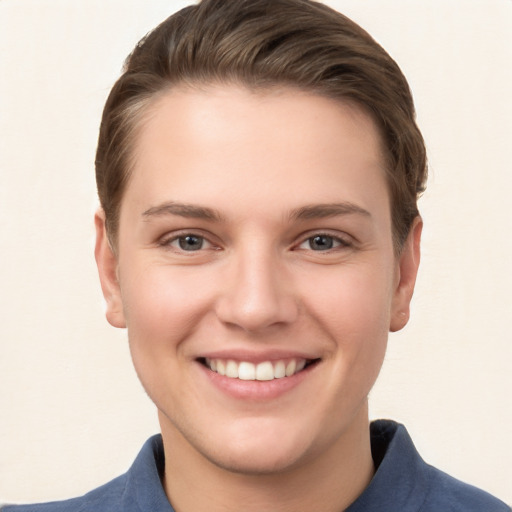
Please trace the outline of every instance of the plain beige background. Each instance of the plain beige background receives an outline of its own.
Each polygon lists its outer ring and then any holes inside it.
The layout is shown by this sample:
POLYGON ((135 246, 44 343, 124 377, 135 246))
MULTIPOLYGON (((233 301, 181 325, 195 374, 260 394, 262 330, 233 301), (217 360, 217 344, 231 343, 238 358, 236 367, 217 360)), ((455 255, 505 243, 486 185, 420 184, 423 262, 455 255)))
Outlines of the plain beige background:
MULTIPOLYGON (((187 1, 159 0, 0 0, 0 501, 19 502, 64 498, 82 493, 125 471, 147 437, 158 430, 155 411, 139 385, 131 365, 125 333, 107 325, 93 259, 93 213, 96 206, 93 161, 101 108, 128 52, 143 34, 187 1)), ((391 417, 405 423, 423 456, 437 466, 512 503, 511 383, 512 337, 512 216, 509 209, 512 186, 512 2, 508 0, 334 0, 327 2, 363 25, 397 60, 411 83, 417 106, 419 122, 427 142, 431 167, 429 188, 420 204, 425 220, 422 264, 410 324, 403 332, 391 336, 387 360, 371 399, 371 417, 391 417)))

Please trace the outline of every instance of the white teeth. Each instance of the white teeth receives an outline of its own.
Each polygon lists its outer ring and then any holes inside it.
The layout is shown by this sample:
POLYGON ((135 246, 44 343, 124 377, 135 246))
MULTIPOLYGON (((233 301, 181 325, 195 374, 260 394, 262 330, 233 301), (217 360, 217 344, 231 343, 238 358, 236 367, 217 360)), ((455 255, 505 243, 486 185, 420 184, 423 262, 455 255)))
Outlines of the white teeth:
POLYGON ((286 376, 286 367, 284 362, 283 361, 279 361, 275 364, 274 369, 274 377, 277 378, 282 378, 286 376))
POLYGON ((237 378, 241 380, 252 381, 256 380, 261 381, 269 381, 286 377, 290 377, 303 370, 306 365, 306 359, 301 359, 281 360, 272 362, 270 361, 265 361, 258 364, 254 364, 246 361, 238 362, 233 360, 211 359, 206 359, 206 363, 209 368, 220 375, 232 378, 237 378))
POLYGON ((232 378, 238 378, 239 375, 238 370, 238 365, 235 361, 229 360, 228 361, 226 365, 226 376, 232 378))
POLYGON ((287 377, 291 376, 295 373, 297 364, 295 360, 291 360, 287 365, 285 370, 285 374, 287 377))
POLYGON ((214 371, 223 376, 226 375, 226 371, 225 364, 222 360, 217 360, 216 363, 216 370, 213 370, 213 368, 210 368, 214 371))
POLYGON ((306 362, 305 360, 299 360, 297 363, 295 371, 295 373, 297 373, 304 369, 306 362))
POLYGON ((256 369, 255 365, 249 362, 241 362, 238 368, 238 378, 242 380, 255 380, 256 376, 256 369))
POLYGON ((262 362, 257 365, 256 370, 256 379, 260 381, 266 381, 274 379, 274 370, 273 366, 271 362, 262 362))

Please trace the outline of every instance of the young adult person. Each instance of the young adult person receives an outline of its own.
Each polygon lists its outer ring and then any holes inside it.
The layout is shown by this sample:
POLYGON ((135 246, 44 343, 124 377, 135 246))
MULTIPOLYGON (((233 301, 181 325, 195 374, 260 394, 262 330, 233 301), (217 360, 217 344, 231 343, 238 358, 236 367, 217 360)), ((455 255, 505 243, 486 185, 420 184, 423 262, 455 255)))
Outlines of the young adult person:
POLYGON ((133 361, 142 384, 157 407, 162 434, 149 439, 128 473, 80 498, 45 504, 3 508, 4 512, 115 511, 186 512, 256 510, 289 511, 508 511, 506 504, 427 465, 417 453, 404 427, 389 420, 369 424, 367 398, 382 365, 388 333, 406 325, 420 257, 421 218, 416 205, 426 181, 426 156, 408 85, 397 65, 369 35, 343 15, 310 0, 204 0, 171 16, 137 45, 107 100, 101 125, 96 162, 97 181, 101 207, 96 216, 96 257, 110 324, 127 328, 133 361))

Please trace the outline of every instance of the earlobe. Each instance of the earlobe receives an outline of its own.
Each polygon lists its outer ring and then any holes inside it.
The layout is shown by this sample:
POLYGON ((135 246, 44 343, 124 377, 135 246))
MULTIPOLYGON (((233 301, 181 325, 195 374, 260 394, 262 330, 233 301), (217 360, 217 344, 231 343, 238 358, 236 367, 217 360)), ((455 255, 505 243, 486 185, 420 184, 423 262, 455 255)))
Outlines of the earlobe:
POLYGON ((394 292, 389 331, 394 332, 400 330, 407 324, 410 314, 410 303, 413 295, 420 259, 420 246, 421 234, 423 225, 421 217, 417 216, 413 222, 410 232, 399 257, 398 268, 398 272, 394 292))
POLYGON ((95 249, 95 256, 102 290, 106 305, 106 317, 108 321, 112 326, 120 328, 126 327, 117 272, 117 258, 111 246, 107 236, 105 225, 105 216, 103 210, 99 209, 95 215, 96 240, 95 249))

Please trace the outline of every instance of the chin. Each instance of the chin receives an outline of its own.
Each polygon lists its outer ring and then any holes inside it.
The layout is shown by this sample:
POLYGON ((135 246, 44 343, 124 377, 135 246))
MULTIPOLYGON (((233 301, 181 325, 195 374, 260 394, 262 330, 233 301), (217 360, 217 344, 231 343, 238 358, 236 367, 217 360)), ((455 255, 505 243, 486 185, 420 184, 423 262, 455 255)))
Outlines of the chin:
POLYGON ((267 475, 286 472, 301 464, 300 463, 312 449, 313 440, 303 432, 296 429, 292 432, 284 425, 280 425, 275 422, 247 421, 226 432, 222 432, 220 436, 213 436, 206 442, 196 444, 195 448, 214 465, 234 473, 250 475, 267 475))
POLYGON ((273 447, 269 446, 264 446, 260 445, 249 448, 244 446, 240 449, 235 446, 230 447, 228 451, 210 453, 204 455, 216 466, 233 473, 258 476, 285 473, 297 466, 301 456, 296 450, 285 450, 281 449, 277 450, 273 447))

